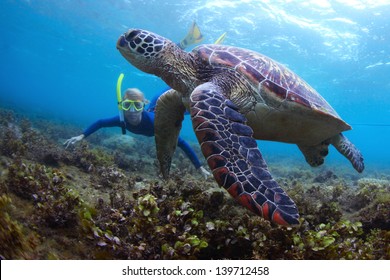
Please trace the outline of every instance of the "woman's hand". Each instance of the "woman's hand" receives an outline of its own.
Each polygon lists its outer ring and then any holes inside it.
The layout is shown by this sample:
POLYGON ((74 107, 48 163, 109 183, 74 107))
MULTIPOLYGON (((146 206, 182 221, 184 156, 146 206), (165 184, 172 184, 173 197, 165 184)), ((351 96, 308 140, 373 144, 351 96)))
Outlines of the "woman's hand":
POLYGON ((80 134, 82 135, 76 136, 66 140, 63 145, 66 145, 65 149, 69 147, 69 145, 73 145, 78 142, 82 140, 85 137, 84 134, 80 134))
POLYGON ((211 173, 206 170, 202 165, 199 169, 199 170, 204 178, 207 179, 210 175, 211 177, 211 173))

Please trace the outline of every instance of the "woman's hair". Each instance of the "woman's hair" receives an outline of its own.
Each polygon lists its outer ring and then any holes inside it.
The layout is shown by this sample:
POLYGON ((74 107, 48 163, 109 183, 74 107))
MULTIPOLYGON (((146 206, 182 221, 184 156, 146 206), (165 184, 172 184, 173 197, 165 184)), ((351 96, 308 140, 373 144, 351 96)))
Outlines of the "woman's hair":
POLYGON ((144 94, 139 89, 135 88, 127 88, 124 94, 124 98, 122 99, 126 99, 135 100, 144 101, 144 94))
POLYGON ((123 99, 125 100, 126 99, 142 101, 146 104, 150 103, 149 102, 149 101, 145 99, 143 92, 136 88, 129 88, 125 90, 123 99))

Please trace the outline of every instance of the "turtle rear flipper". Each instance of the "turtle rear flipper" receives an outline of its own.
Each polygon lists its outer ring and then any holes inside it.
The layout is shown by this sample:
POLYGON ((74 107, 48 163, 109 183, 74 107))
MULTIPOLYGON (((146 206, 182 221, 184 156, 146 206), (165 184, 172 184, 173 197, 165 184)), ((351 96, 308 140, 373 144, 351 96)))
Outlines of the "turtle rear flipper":
POLYGON ((328 155, 328 151, 329 141, 327 140, 315 146, 312 146, 298 145, 298 147, 304 155, 307 162, 310 166, 315 167, 322 165, 324 162, 324 158, 328 155))
POLYGON ((291 225, 298 224, 298 211, 295 204, 273 179, 252 135, 253 131, 246 123, 246 118, 238 111, 236 106, 229 100, 225 98, 220 87, 212 83, 206 83, 196 87, 190 97, 191 115, 193 126, 204 156, 218 184, 226 189, 241 204, 257 214, 262 216, 266 219, 282 225, 291 225))
POLYGON ((330 143, 343 155, 351 162, 354 169, 358 171, 359 173, 363 172, 364 168, 364 165, 362 153, 341 133, 329 139, 330 143))
POLYGON ((167 179, 169 175, 172 157, 175 151, 178 141, 178 137, 182 126, 182 122, 184 118, 184 113, 186 109, 182 102, 181 95, 176 91, 171 89, 160 96, 157 102, 155 113, 155 120, 154 125, 157 156, 160 164, 160 170, 164 178, 167 179))

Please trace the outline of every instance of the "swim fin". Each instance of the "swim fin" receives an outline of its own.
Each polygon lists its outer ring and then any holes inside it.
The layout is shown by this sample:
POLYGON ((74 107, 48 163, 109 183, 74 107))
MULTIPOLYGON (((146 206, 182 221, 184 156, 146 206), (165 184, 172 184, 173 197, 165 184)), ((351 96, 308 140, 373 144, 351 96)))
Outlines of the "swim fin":
POLYGON ((214 43, 215 44, 222 44, 226 36, 226 32, 222 34, 214 43))
POLYGON ((184 39, 179 42, 181 43, 178 44, 181 49, 184 49, 191 45, 198 43, 199 43, 203 40, 203 36, 198 25, 197 25, 195 21, 194 21, 188 33, 184 39))

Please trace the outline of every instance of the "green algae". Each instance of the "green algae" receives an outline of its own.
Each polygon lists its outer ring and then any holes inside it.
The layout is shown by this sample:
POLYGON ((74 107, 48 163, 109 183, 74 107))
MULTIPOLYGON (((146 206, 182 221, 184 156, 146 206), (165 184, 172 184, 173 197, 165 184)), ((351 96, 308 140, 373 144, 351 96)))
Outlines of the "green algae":
POLYGON ((20 223, 14 220, 10 215, 10 209, 12 206, 12 199, 8 196, 3 193, 0 197, 0 250, 2 258, 9 259, 17 259, 25 257, 26 253, 31 250, 31 246, 28 238, 25 234, 23 227, 20 223))
POLYGON ((240 259, 390 259, 389 208, 390 202, 389 181, 386 177, 351 180, 329 171, 312 172, 308 169, 273 167, 281 185, 297 203, 301 216, 299 226, 292 228, 275 226, 242 208, 211 180, 203 180, 181 154, 174 158, 171 179, 167 181, 158 180, 157 167, 154 163, 155 151, 152 143, 146 142, 130 144, 127 151, 115 148, 115 142, 108 147, 99 145, 104 142, 96 137, 93 145, 83 142, 69 150, 63 149, 61 141, 55 142, 55 134, 73 135, 76 128, 66 127, 69 133, 63 132, 58 124, 30 121, 6 111, 2 112, 0 149, 1 153, 0 194, 1 256, 8 259, 240 259), (140 150, 148 151, 146 156, 140 154, 140 150))

